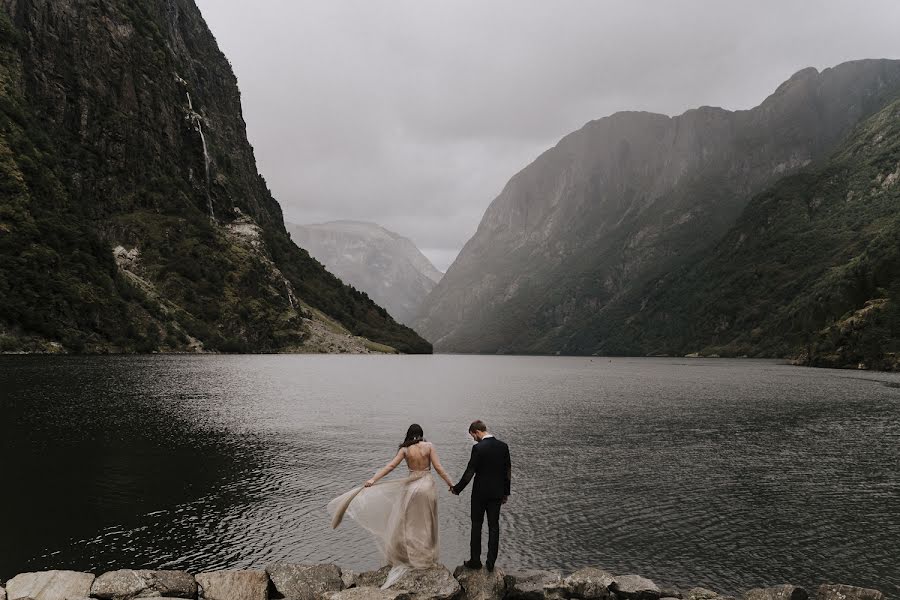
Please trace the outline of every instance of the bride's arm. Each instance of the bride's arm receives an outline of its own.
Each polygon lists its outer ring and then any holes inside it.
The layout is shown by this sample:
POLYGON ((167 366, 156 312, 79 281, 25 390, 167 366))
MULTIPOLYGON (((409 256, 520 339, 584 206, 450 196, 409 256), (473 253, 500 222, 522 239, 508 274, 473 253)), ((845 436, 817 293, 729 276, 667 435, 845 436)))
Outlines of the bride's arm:
POLYGON ((405 455, 405 448, 401 448, 395 457, 372 478, 365 483, 365 487, 370 487, 376 483, 379 480, 391 472, 403 459, 405 455))
POLYGON ((453 487, 453 482, 448 475, 442 466, 437 453, 436 449, 432 444, 430 456, 431 462, 439 476, 446 482, 448 486, 453 487))

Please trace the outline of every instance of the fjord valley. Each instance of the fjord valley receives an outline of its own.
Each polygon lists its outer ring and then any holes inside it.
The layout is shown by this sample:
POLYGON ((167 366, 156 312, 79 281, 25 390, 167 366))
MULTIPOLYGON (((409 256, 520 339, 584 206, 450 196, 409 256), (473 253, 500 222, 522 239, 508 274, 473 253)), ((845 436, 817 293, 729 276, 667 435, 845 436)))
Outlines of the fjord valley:
POLYGON ((221 351, 430 352, 432 346, 364 294, 341 282, 290 240, 283 223, 282 212, 259 172, 247 137, 236 78, 193 0, 110 0, 63 2, 48 0, 1 0, 0 15, 0 351, 221 351))
POLYGON ((422 253, 411 240, 373 223, 349 221, 339 221, 312 225, 285 224, 293 241, 306 250, 341 280, 366 294, 400 323, 411 325, 423 301, 443 275, 422 253))
POLYGON ((441 351, 488 353, 679 355, 698 353, 709 355, 795 357, 810 365, 896 368, 898 347, 897 266, 900 154, 897 144, 897 100, 900 95, 900 60, 859 60, 821 71, 803 68, 755 108, 736 112, 705 106, 675 117, 639 112, 622 112, 591 122, 565 138, 513 177, 487 210, 477 230, 425 302, 414 326, 441 351))

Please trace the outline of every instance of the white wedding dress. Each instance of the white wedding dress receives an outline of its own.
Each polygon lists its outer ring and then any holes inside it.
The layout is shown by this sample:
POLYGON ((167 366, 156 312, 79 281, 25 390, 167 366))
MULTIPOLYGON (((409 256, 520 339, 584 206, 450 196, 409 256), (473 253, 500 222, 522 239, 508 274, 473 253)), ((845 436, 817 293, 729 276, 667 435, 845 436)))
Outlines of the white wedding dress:
POLYGON ((382 589, 388 588, 410 569, 431 567, 437 564, 439 551, 437 497, 436 487, 430 468, 423 470, 411 470, 406 478, 381 482, 367 488, 361 487, 355 488, 329 502, 328 510, 332 517, 332 527, 338 527, 345 513, 372 534, 387 563, 392 569, 382 589))

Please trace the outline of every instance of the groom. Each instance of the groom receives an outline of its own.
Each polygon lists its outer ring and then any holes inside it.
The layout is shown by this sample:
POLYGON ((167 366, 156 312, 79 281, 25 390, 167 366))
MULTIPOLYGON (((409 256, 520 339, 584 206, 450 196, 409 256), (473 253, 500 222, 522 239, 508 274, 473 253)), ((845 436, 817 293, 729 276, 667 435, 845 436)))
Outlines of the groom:
POLYGON ((469 433, 477 443, 473 448, 467 468, 462 478, 451 490, 453 494, 458 495, 475 475, 471 498, 471 512, 472 526, 470 546, 470 560, 464 562, 464 566, 473 569, 481 569, 481 536, 485 513, 487 514, 489 533, 486 566, 489 571, 493 571, 498 554, 499 540, 499 517, 501 505, 506 503, 510 494, 511 480, 511 463, 508 445, 488 432, 487 427, 483 421, 475 420, 469 427, 469 433))

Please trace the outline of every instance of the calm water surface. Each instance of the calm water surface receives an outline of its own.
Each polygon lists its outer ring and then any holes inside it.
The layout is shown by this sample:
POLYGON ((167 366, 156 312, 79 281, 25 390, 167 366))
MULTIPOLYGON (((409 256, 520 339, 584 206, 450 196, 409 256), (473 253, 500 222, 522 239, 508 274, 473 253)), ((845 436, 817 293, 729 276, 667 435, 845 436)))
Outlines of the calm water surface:
MULTIPOLYGON (((95 571, 132 567, 204 569, 261 566, 275 560, 334 562, 357 570, 378 567, 381 561, 366 534, 349 521, 332 532, 324 507, 327 501, 368 478, 392 456, 410 422, 421 423, 454 478, 460 475, 472 447, 465 428, 472 418, 482 418, 511 446, 514 470, 513 495, 503 514, 500 566, 571 569, 596 564, 618 573, 640 573, 666 585, 699 585, 734 594, 755 586, 789 582, 808 586, 828 581, 875 587, 896 598, 900 582, 900 375, 801 369, 766 361, 437 356, 429 357, 290 356, 27 357, 9 356, 0 358, 0 463, 5 486, 0 498, 0 580, 26 570, 65 568, 95 571)), ((468 535, 468 492, 460 498, 442 494, 440 507, 442 561, 452 568, 465 558, 468 535)))

